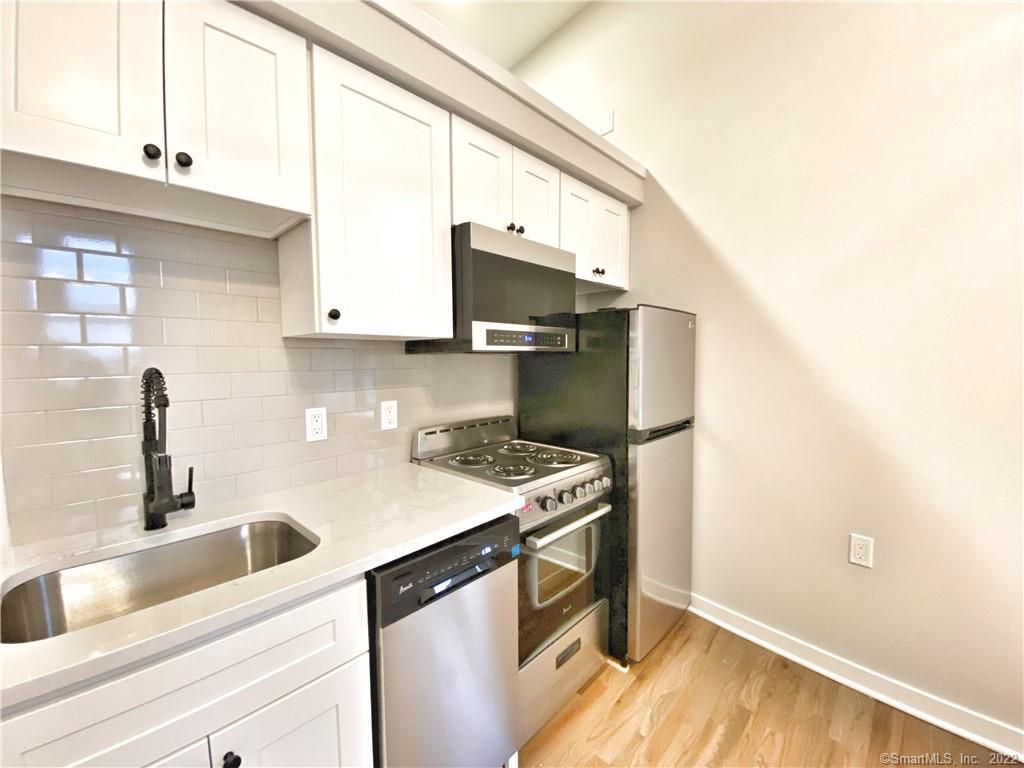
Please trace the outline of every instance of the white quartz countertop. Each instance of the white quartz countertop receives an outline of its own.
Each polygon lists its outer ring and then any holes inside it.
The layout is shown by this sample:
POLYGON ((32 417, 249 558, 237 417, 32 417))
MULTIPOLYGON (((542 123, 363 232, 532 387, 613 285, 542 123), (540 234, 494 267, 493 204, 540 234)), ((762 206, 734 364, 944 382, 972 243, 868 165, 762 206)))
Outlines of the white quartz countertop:
POLYGON ((352 579, 377 566, 399 558, 510 512, 517 506, 511 494, 443 472, 411 464, 402 464, 330 481, 205 507, 201 500, 194 511, 170 514, 167 528, 146 533, 140 521, 91 534, 11 548, 3 554, 3 592, 32 577, 61 568, 110 557, 257 520, 292 520, 320 539, 317 548, 296 560, 64 635, 33 642, 0 645, 0 703, 5 710, 83 682, 214 633, 352 579))

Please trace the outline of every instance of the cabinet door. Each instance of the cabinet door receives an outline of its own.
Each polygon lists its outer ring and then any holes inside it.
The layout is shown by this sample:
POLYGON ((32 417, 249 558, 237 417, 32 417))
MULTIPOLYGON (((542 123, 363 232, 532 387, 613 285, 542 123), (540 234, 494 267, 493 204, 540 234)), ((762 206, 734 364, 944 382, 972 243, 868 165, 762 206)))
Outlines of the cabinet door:
POLYGON ((6 0, 2 3, 3 45, 3 94, 2 145, 4 149, 160 180, 167 177, 163 158, 152 160, 143 155, 143 146, 150 143, 164 150, 162 65, 161 54, 161 2, 47 2, 6 0))
POLYGON ((444 338, 452 335, 452 285, 449 115, 444 110, 322 49, 314 48, 313 59, 317 202, 316 207, 317 263, 320 297, 319 332, 352 335, 444 338), (340 311, 339 319, 328 318, 331 308, 340 311))
POLYGON ((576 274, 578 279, 622 289, 628 289, 629 251, 629 212, 626 205, 565 174, 561 174, 561 196, 560 247, 576 254, 576 274))
POLYGON ((304 213, 311 212, 311 184, 307 50, 303 39, 231 3, 219 2, 168 2, 165 7, 165 53, 168 174, 169 183, 304 213), (178 162, 178 152, 192 157, 188 168, 178 162))
POLYGON ((211 768, 211 759, 208 738, 204 738, 155 762, 148 764, 147 768, 211 768))
POLYGON ((241 720, 211 735, 210 744, 213 764, 219 767, 229 751, 241 758, 243 766, 263 766, 277 768, 327 766, 369 766, 372 762, 372 743, 368 654, 364 654, 241 720))
POLYGON ((523 237, 554 247, 559 247, 560 173, 556 168, 515 147, 513 154, 513 220, 517 227, 523 227, 523 237))
POLYGON ((513 220, 513 150, 512 146, 453 114, 451 120, 453 225, 471 221, 503 231, 513 220))

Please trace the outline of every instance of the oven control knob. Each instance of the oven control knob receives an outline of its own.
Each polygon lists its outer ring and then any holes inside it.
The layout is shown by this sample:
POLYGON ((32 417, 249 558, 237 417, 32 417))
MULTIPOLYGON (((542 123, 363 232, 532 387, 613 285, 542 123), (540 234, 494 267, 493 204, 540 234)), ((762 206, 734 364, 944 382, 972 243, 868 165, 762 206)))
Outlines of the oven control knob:
POLYGON ((571 491, 564 490, 558 493, 558 501, 562 504, 570 504, 575 501, 575 497, 571 491))
POLYGON ((578 485, 573 489, 573 493, 577 499, 581 499, 585 496, 587 492, 583 485, 578 485))
POLYGON ((555 512, 558 508, 558 503, 553 497, 543 497, 539 502, 542 509, 546 512, 555 512))
POLYGON ((599 481, 603 489, 609 489, 612 485, 612 481, 610 477, 606 476, 602 476, 599 481))
POLYGON ((585 484, 586 493, 589 494, 594 493, 596 489, 593 481, 587 481, 585 484))

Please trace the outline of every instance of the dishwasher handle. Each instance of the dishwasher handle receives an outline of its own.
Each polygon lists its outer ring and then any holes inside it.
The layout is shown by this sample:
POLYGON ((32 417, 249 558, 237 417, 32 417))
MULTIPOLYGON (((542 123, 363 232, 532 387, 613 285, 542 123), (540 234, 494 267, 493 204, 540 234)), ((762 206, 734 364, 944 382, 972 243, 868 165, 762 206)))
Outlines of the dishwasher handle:
POLYGON ((419 605, 422 606, 442 596, 456 587, 468 581, 493 570, 494 566, 494 560, 489 560, 483 563, 476 564, 422 591, 419 596, 419 605))

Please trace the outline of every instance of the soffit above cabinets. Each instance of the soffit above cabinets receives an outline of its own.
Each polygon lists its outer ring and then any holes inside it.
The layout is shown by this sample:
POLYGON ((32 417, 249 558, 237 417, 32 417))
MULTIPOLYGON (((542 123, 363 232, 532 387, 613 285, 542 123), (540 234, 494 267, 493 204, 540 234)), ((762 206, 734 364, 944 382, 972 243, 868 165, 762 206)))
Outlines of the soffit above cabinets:
POLYGON ((260 3, 238 2, 248 9, 294 31, 454 113, 463 116, 491 132, 632 207, 643 202, 645 168, 467 43, 436 19, 406 0, 364 0, 360 2, 315 2, 308 0, 270 0, 260 3))

